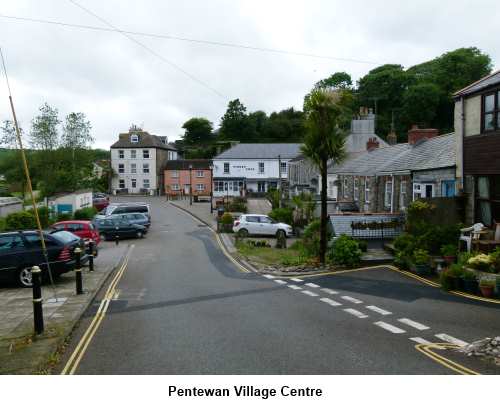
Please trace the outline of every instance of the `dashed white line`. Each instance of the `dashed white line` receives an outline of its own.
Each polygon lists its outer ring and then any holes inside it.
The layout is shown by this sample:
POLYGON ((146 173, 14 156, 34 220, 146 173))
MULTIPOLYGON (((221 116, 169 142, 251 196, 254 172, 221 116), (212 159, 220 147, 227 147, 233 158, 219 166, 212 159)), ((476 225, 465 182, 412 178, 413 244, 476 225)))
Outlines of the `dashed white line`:
POLYGON ((295 282, 299 282, 297 283, 302 282, 304 281, 304 280, 296 278, 291 278, 290 280, 295 282))
POLYGON ((347 301, 357 304, 361 304, 363 301, 357 299, 349 296, 342 296, 341 298, 347 301))
POLYGON ((332 295, 338 294, 338 292, 330 289, 328 288, 322 288, 321 291, 325 292, 332 295))
POLYGON ((376 306, 370 305, 365 307, 370 310, 378 313, 382 315, 389 315, 393 313, 391 312, 376 306))
POLYGON ((321 301, 328 304, 332 306, 341 306, 342 304, 329 298, 320 298, 320 302, 321 301))
POLYGON ((413 337, 408 339, 410 340, 420 344, 431 344, 431 342, 427 341, 427 340, 420 337, 413 337))
POLYGON ((291 284, 293 285, 288 285, 288 287, 294 290, 301 290, 302 288, 298 286, 291 284))
POLYGON ((300 291, 304 294, 308 295, 309 296, 316 297, 319 295, 311 291, 306 290, 302 290, 304 291, 300 291))
POLYGON ((459 346, 465 346, 469 343, 466 342, 449 335, 443 333, 441 334, 436 334, 435 336, 440 339, 446 342, 458 345, 459 346))
POLYGON ((276 277, 272 275, 266 274, 262 276, 269 279, 275 279, 276 277))
POLYGON ((426 330, 431 328, 427 326, 407 318, 402 318, 397 320, 402 323, 410 326, 418 330, 426 330))
POLYGON ((274 280, 274 282, 279 284, 283 285, 287 284, 287 282, 283 280, 274 280))
POLYGON ((391 333, 400 334, 405 333, 405 330, 404 330, 392 325, 385 322, 379 321, 380 322, 375 322, 374 324, 382 328, 391 332, 391 333))
POLYGON ((350 308, 346 308, 348 309, 344 309, 345 312, 350 313, 350 314, 362 319, 367 317, 369 316, 357 310, 350 308))
POLYGON ((304 285, 314 288, 319 288, 320 286, 316 284, 312 283, 307 283, 304 285))

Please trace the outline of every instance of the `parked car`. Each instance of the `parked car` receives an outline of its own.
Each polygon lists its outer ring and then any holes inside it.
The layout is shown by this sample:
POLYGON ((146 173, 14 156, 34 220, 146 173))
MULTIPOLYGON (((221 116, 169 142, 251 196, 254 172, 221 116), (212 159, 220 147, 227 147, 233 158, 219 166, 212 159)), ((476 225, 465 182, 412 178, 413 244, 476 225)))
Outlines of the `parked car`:
POLYGON ((150 227, 151 223, 149 218, 147 215, 140 213, 127 213, 125 214, 112 214, 105 218, 112 219, 122 219, 130 223, 142 225, 148 228, 150 227))
POLYGON ((150 208, 149 204, 141 203, 112 203, 103 210, 97 215, 96 215, 95 219, 102 219, 110 215, 122 214, 133 213, 142 213, 148 216, 149 220, 151 220, 151 215, 150 208))
POLYGON ((97 209, 98 211, 102 211, 104 209, 110 204, 109 201, 109 197, 105 196, 96 196, 94 193, 93 200, 93 207, 97 209))
POLYGON ((233 232, 238 233, 240 236, 245 237, 249 235, 277 235, 283 234, 287 237, 292 235, 292 228, 290 225, 283 223, 279 223, 266 215, 246 214, 241 216, 236 220, 234 221, 233 228, 233 232))
POLYGON ((98 253, 98 246, 101 240, 100 235, 98 230, 91 221, 85 220, 69 220, 55 223, 50 228, 54 231, 60 231, 62 230, 70 232, 83 239, 87 244, 91 239, 94 243, 94 249, 93 253, 96 257, 98 253))
MULTIPOLYGON (((48 270, 46 260, 44 256, 40 238, 38 231, 18 231, 0 233, 0 279, 3 281, 12 281, 16 282, 23 287, 32 287, 32 281, 31 268, 36 265, 42 270, 42 277, 46 280, 48 277, 48 270)), ((67 272, 73 270, 75 265, 75 255, 74 251, 76 247, 84 248, 83 240, 77 236, 67 231, 60 231, 53 234, 43 233, 47 251, 47 257, 53 277, 67 272)), ((84 251, 82 255, 82 265, 88 261, 88 257, 84 251)))
POLYGON ((115 240, 117 236, 118 238, 133 237, 142 238, 146 234, 148 229, 145 226, 131 223, 125 220, 118 218, 110 219, 112 218, 106 218, 102 219, 96 219, 95 223, 100 233, 105 240, 115 240))

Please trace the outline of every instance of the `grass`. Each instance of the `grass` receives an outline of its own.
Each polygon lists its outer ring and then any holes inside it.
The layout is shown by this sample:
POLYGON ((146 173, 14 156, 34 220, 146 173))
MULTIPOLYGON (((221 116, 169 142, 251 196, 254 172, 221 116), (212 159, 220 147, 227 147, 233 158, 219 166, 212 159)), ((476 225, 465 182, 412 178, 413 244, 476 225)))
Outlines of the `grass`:
POLYGON ((293 246, 287 249, 278 249, 271 247, 254 247, 243 241, 236 242, 236 248, 241 255, 254 262, 265 265, 273 265, 296 266, 304 264, 311 260, 299 249, 293 246))

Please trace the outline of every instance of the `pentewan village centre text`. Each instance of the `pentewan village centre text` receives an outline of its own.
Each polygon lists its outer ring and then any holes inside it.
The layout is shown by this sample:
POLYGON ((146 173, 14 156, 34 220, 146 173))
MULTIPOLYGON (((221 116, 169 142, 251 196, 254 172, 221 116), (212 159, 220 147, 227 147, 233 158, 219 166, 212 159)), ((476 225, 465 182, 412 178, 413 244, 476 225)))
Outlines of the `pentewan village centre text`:
POLYGON ((319 397, 323 395, 322 389, 308 387, 294 388, 286 385, 282 386, 278 389, 274 388, 256 388, 255 386, 233 386, 232 389, 226 388, 202 388, 198 387, 186 388, 179 388, 176 386, 169 386, 169 397, 230 397, 234 395, 236 397, 259 397, 262 399, 279 396, 286 397, 319 397))

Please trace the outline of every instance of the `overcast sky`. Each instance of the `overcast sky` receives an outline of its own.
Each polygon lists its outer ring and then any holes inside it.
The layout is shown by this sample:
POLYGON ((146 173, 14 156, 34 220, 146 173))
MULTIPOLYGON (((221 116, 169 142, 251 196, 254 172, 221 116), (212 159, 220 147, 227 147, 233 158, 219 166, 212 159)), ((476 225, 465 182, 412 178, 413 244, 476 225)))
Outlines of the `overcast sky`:
MULTIPOLYGON (((107 149, 132 122, 141 125, 149 132, 177 139, 182 132, 182 123, 194 116, 208 117, 217 127, 230 99, 239 98, 250 111, 263 110, 269 113, 293 106, 301 109, 304 96, 315 82, 337 71, 348 71, 356 80, 378 64, 399 63, 406 67, 422 62, 459 47, 476 46, 491 56, 496 69, 500 66, 500 45, 499 36, 500 6, 498 0, 385 1, 283 0, 181 0, 75 0, 120 29, 261 47, 375 62, 374 64, 286 55, 155 38, 134 37, 205 85, 197 82, 119 33, 93 31, 0 18, 0 45, 4 52, 19 120, 26 131, 40 104, 46 102, 59 109, 61 118, 71 111, 83 111, 92 123, 96 146, 107 149)), ((104 23, 66 0, 0 0, 0 14, 104 27, 104 23)), ((11 119, 4 78, 0 84, 0 120, 11 119)))

